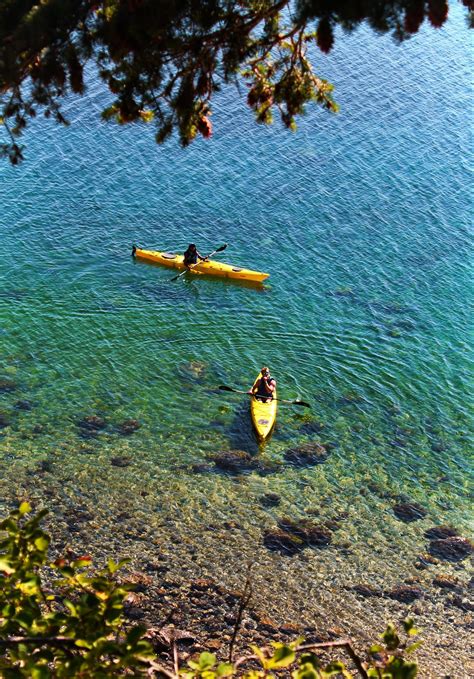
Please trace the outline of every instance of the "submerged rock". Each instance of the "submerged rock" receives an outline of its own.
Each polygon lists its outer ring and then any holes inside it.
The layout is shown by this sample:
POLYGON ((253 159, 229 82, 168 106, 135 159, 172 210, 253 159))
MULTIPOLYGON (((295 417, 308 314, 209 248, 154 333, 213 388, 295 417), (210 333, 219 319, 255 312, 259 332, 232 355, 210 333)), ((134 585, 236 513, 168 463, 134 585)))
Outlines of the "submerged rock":
POLYGON ((125 603, 124 608, 124 613, 127 618, 131 620, 140 620, 145 617, 145 613, 139 606, 131 604, 125 603))
POLYGON ((279 467, 278 463, 252 456, 245 451, 234 449, 223 450, 209 456, 209 459, 213 461, 216 467, 221 470, 234 474, 256 471, 261 474, 270 473, 277 471, 279 467))
POLYGON ((282 500, 278 494, 269 492, 271 493, 266 493, 262 496, 259 499, 260 504, 264 507, 268 508, 278 506, 282 500))
POLYGON ((424 533, 425 537, 430 540, 434 540, 438 539, 442 540, 447 538, 459 536, 457 530, 451 526, 445 525, 440 526, 436 526, 429 529, 424 533))
POLYGON ((273 461, 269 460, 258 460, 256 470, 260 475, 264 475, 274 473, 280 470, 281 466, 278 462, 273 461))
POLYGON ((0 393, 6 393, 15 391, 17 388, 17 384, 11 380, 7 379, 0 379, 0 393))
POLYGON ((196 590, 201 592, 205 591, 212 590, 216 587, 216 581, 210 578, 197 578, 190 583, 190 590, 196 590))
POLYGON ((126 576, 126 582, 133 585, 133 591, 140 593, 145 593, 153 583, 153 577, 143 572, 138 571, 134 571, 126 576))
POLYGON ((438 574, 433 580, 433 585, 442 589, 449 589, 454 590, 458 589, 460 584, 458 579, 448 574, 438 574))
POLYGON ((36 468, 36 473, 41 474, 52 471, 53 465, 52 461, 48 459, 44 459, 39 461, 36 468))
POLYGON ((240 524, 236 521, 225 521, 222 525, 222 527, 226 530, 232 530, 239 529, 241 528, 241 524, 240 524))
POLYGON ((464 598, 460 595, 454 595, 451 600, 450 603, 464 611, 470 612, 474 612, 474 602, 466 598, 464 598))
MULTIPOLYGON (((339 523, 339 519, 335 517, 336 518, 331 518, 324 521, 322 525, 326 528, 331 531, 335 531, 339 529, 340 527, 339 523)), ((351 543, 349 543, 350 547, 351 543)))
POLYGON ((302 635, 303 629, 301 625, 293 623, 285 623, 279 626, 280 633, 288 636, 292 639, 296 639, 297 637, 302 635))
POLYGON ((78 425, 80 429, 93 432, 96 432, 105 428, 106 424, 105 420, 101 417, 97 415, 90 415, 85 417, 78 421, 78 425))
POLYGON ((112 466, 121 467, 125 467, 129 466, 132 462, 131 458, 124 456, 118 456, 111 458, 111 464, 112 466))
POLYGON ((427 568, 431 565, 436 565, 440 562, 430 554, 426 553, 421 553, 423 554, 418 555, 418 559, 414 564, 417 570, 423 570, 427 568))
POLYGON ((415 521, 421 519, 425 517, 427 513, 425 509, 417 503, 403 502, 404 503, 399 503, 394 506, 393 509, 395 515, 398 519, 407 523, 415 521))
POLYGON ((139 422, 135 419, 127 419, 120 423, 117 428, 118 432, 123 435, 129 435, 133 433, 138 430, 141 426, 139 422))
POLYGON ((473 545, 469 539, 458 536, 454 536, 443 539, 437 539, 430 542, 429 551, 432 555, 440 559, 453 562, 461 561, 471 554, 473 550, 473 545))
POLYGON ((411 603, 416 600, 424 597, 424 593, 422 589, 418 587, 414 586, 406 585, 401 585, 394 588, 386 594, 387 596, 398 601, 402 603, 411 603))
POLYGON ((5 414, 0 412, 0 429, 2 429, 8 427, 10 424, 10 422, 8 418, 5 414))
POLYGON ((435 452, 445 452, 447 448, 447 446, 444 442, 440 441, 433 441, 431 444, 431 449, 435 452))
POLYGON ((369 584, 362 583, 354 586, 352 588, 356 593, 364 597, 379 597, 383 595, 383 593, 380 589, 373 586, 369 584))
POLYGON ((287 518, 283 518, 278 523, 281 529, 301 539, 308 545, 313 546, 325 546, 331 543, 332 537, 331 531, 324 525, 317 524, 310 520, 304 519, 297 521, 287 518))
POLYGON ((32 410, 33 406, 33 404, 28 400, 19 400, 14 404, 15 409, 24 411, 28 411, 32 410))
MULTIPOLYGON (((211 464, 210 464, 202 462, 198 463, 193 463, 190 468, 193 473, 206 473, 210 472, 213 468, 211 464)), ((184 469, 188 469, 187 465, 180 467, 184 469)))
POLYGON ((293 448, 287 449, 284 454, 285 459, 293 464, 300 466, 320 464, 324 462, 328 457, 329 453, 326 447, 320 443, 316 442, 309 442, 293 448))
POLYGON ((226 451, 220 451, 210 457, 214 462, 215 465, 221 469, 231 472, 239 472, 251 470, 256 468, 258 464, 255 458, 254 458, 247 452, 240 450, 231 449, 226 451))
POLYGON ((283 554, 292 555, 296 553, 304 547, 304 542, 300 538, 285 531, 279 528, 272 528, 264 531, 263 540, 264 545, 271 551, 277 551, 283 554))

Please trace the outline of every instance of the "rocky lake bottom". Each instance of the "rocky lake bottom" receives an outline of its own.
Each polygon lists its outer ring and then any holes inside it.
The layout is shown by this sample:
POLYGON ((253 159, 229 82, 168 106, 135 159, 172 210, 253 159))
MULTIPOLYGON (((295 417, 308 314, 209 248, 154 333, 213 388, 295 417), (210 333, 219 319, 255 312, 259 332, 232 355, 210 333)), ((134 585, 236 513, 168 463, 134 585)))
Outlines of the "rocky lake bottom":
MULTIPOLYGON (((132 558, 127 570, 139 587, 127 604, 127 616, 155 629, 166 622, 190 633, 181 645, 182 658, 205 647, 225 656, 241 594, 249 569, 253 593, 239 637, 239 648, 273 639, 329 640, 351 635, 361 651, 383 631, 386 622, 400 623, 407 616, 413 617, 424 641, 418 653, 422 677, 467 677, 472 670, 466 652, 474 621, 473 582, 470 559, 473 544, 467 539, 469 507, 462 471, 455 463, 455 437, 449 441, 433 423, 423 430, 410 414, 394 407, 384 413, 384 426, 377 430, 375 412, 365 409, 354 393, 346 394, 325 422, 310 412, 283 410, 271 443, 259 449, 256 442, 242 434, 248 413, 245 398, 237 408, 242 427, 235 423, 235 408, 224 399, 215 405, 222 420, 206 431, 173 430, 160 435, 147 431, 145 422, 101 409, 69 416, 61 438, 12 378, 3 379, 2 462, 5 471, 0 483, 2 513, 23 499, 50 509, 47 525, 53 536, 53 553, 90 553, 98 565, 108 558, 132 558), (439 469, 423 464, 424 449, 441 452, 439 469), (429 493, 409 481, 412 476, 423 477, 429 493)), ((201 365, 192 364, 183 371, 186 381, 194 371, 198 386, 212 392, 213 379, 201 365)))

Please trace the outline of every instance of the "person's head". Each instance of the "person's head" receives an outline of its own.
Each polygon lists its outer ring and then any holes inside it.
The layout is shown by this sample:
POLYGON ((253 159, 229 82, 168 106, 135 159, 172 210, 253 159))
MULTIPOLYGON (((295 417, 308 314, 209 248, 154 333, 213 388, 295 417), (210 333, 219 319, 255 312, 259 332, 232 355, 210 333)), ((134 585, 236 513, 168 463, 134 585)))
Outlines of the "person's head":
POLYGON ((263 366, 260 371, 263 377, 267 377, 270 375, 270 371, 268 367, 267 366, 263 366))
POLYGON ((192 243, 188 245, 188 251, 195 251, 196 249, 196 245, 193 243, 192 243))

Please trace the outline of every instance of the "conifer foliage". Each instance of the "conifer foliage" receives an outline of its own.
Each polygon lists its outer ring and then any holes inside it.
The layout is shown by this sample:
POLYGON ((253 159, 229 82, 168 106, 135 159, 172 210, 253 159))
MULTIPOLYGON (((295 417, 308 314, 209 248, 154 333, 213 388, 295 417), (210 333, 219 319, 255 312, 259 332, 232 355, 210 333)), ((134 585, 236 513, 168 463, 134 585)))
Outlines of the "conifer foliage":
MULTIPOLYGON (((110 92, 111 102, 102 113, 103 118, 120 124, 141 121, 154 123, 157 143, 162 143, 175 131, 184 147, 199 134, 206 138, 212 136, 211 101, 225 82, 244 83, 248 89, 248 103, 259 123, 270 123, 275 112, 287 128, 294 129, 296 117, 304 112, 308 103, 315 102, 328 111, 337 111, 331 84, 315 73, 319 54, 330 52, 337 37, 366 21, 376 32, 389 32, 400 41, 416 32, 426 18, 433 27, 440 28, 448 16, 448 0, 388 0, 377 2, 370 0, 269 0, 6 0, 0 3, 0 119, 6 141, 0 146, 0 152, 15 164, 24 159, 19 137, 30 119, 41 113, 64 125, 68 122, 61 108, 65 96, 71 93, 82 95, 86 90, 85 66, 90 62, 110 92)), ((463 0, 470 13, 472 2, 463 0)))

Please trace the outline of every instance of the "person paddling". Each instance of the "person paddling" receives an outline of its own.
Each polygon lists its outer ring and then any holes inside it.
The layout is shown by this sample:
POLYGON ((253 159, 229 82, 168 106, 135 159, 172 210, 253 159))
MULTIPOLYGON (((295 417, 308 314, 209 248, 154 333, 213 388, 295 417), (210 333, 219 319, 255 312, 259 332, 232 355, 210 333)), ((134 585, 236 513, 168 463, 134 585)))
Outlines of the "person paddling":
POLYGON ((257 399, 266 402, 270 402, 273 398, 273 393, 276 388, 276 380, 271 375, 268 367, 264 366, 260 372, 261 376, 260 377, 249 391, 250 394, 254 394, 257 399))
POLYGON ((192 266, 197 264, 199 260, 203 261, 207 261, 209 259, 206 257, 204 257, 198 252, 195 243, 190 243, 187 249, 184 253, 184 257, 183 262, 188 269, 192 266))

